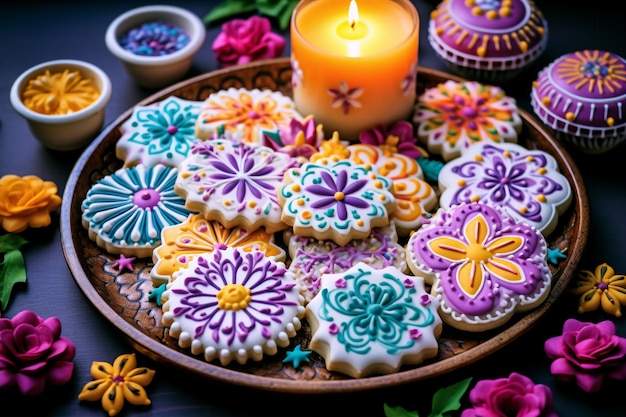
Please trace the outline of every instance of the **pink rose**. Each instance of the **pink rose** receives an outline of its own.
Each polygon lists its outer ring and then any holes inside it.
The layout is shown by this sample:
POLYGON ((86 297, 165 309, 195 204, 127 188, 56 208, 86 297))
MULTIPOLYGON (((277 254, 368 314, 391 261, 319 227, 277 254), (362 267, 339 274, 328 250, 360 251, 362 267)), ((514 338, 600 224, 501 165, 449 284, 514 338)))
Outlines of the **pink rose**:
POLYGON ((71 378, 73 371, 73 365, 72 361, 75 355, 75 345, 68 339, 61 336, 61 324, 59 319, 54 317, 44 320, 31 311, 26 310, 19 313, 12 319, 0 318, 0 390, 16 386, 23 395, 34 396, 43 392, 46 384, 59 385, 67 383, 71 378))
POLYGON ((502 416, 529 417, 558 417, 553 411, 553 398, 550 388, 541 384, 535 384, 526 376, 513 372, 509 377, 492 380, 480 380, 471 391, 469 395, 473 408, 464 410, 460 417, 498 417, 502 416))
POLYGON ((282 53, 286 43, 283 37, 277 34, 271 32, 271 24, 268 18, 257 16, 253 16, 246 20, 242 19, 234 19, 222 25, 222 31, 216 38, 213 43, 212 48, 221 67, 227 67, 259 60, 279 57, 282 53))
POLYGON ((553 360, 550 369, 552 374, 561 380, 568 381, 575 380, 578 386, 588 392, 599 392, 605 378, 620 380, 626 379, 626 339, 616 335, 616 328, 614 323, 608 320, 596 324, 581 322, 575 319, 569 319, 564 322, 562 335, 548 339, 543 346, 548 357, 553 360))

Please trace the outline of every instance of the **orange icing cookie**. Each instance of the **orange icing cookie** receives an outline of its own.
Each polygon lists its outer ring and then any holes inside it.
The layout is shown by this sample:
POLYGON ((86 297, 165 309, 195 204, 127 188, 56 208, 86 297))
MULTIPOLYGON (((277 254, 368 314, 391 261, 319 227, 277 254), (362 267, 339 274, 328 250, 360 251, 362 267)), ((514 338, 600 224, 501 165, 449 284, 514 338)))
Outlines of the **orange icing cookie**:
POLYGON ((194 257, 204 253, 213 251, 217 244, 222 244, 231 247, 240 247, 243 251, 248 252, 259 250, 269 257, 277 261, 284 261, 286 257, 285 251, 274 243, 274 235, 261 228, 251 232, 239 227, 227 228, 216 221, 206 220, 201 214, 190 215, 185 222, 162 229, 162 245, 154 249, 153 256, 154 265, 150 273, 154 286, 157 287, 170 281, 173 273, 187 266, 194 257))
POLYGON ((293 118, 304 123, 304 118, 295 110, 295 104, 291 98, 277 91, 253 89, 253 90, 230 88, 226 90, 221 90, 210 95, 202 104, 196 124, 196 136, 200 139, 209 139, 226 132, 234 138, 250 143, 263 143, 263 131, 275 131, 281 129, 288 129, 293 118))
POLYGON ((77 112, 91 105, 100 96, 100 92, 94 84, 92 79, 83 77, 80 71, 71 71, 66 69, 62 72, 51 73, 48 69, 44 74, 38 76, 34 79, 29 81, 22 97, 24 105, 35 112, 48 115, 62 115, 77 112))

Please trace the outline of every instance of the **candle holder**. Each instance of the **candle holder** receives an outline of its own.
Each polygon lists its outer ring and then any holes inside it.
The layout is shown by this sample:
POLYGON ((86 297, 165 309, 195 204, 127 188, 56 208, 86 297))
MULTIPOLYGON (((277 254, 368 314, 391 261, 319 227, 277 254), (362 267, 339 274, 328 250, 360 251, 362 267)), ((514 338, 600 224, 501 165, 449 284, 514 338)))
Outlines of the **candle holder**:
POLYGON ((389 125, 399 120, 408 119, 413 111, 416 95, 416 81, 418 64, 419 16, 413 4, 407 0, 354 0, 350 2, 333 0, 303 0, 295 7, 291 22, 291 59, 293 96, 296 107, 300 114, 313 116, 326 132, 338 131, 340 139, 355 143, 361 131, 381 125, 389 125), (359 12, 355 17, 354 8, 359 12))

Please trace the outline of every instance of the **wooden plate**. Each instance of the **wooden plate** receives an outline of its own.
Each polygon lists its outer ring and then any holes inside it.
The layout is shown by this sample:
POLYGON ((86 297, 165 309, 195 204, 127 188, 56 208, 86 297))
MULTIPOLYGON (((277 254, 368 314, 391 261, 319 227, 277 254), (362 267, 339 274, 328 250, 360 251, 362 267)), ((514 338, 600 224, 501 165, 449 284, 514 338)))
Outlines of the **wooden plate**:
MULTIPOLYGON (((311 334, 306 322, 288 349, 280 349, 277 355, 266 357, 260 362, 222 366, 218 363, 210 363, 177 346, 177 340, 169 336, 161 321, 161 308, 147 298, 153 288, 150 278, 151 258, 134 261, 134 271, 121 274, 111 266, 119 257, 107 253, 90 240, 81 222, 81 204, 92 184, 121 167, 123 163, 115 157, 115 146, 120 136, 119 127, 133 112, 129 109, 104 130, 80 157, 68 180, 65 190, 61 216, 61 230, 64 255, 77 284, 102 315, 118 328, 136 350, 155 360, 186 372, 194 373, 213 380, 265 390, 313 394, 362 391, 413 382, 444 374, 486 357, 517 338, 543 318, 568 285, 580 259, 587 240, 589 220, 588 200, 581 176, 570 157, 540 123, 526 112, 520 110, 525 125, 519 143, 528 148, 538 148, 553 155, 572 186, 574 197, 569 209, 559 218, 559 225, 548 239, 549 248, 561 248, 568 257, 557 265, 550 265, 553 276, 552 288, 548 298, 541 306, 525 314, 519 315, 497 330, 476 334, 458 331, 445 326, 439 341, 439 356, 417 366, 407 367, 394 374, 356 379, 327 370, 321 357, 313 352, 308 363, 302 363, 298 369, 282 363, 286 352, 300 343, 306 350, 311 334)), ((291 70, 288 58, 279 58, 229 69, 216 71, 181 82, 152 95, 138 104, 147 105, 173 95, 190 100, 204 101, 211 93, 231 87, 269 89, 291 96, 291 70)), ((448 74, 427 68, 418 68, 418 93, 448 79, 461 80, 448 74)))

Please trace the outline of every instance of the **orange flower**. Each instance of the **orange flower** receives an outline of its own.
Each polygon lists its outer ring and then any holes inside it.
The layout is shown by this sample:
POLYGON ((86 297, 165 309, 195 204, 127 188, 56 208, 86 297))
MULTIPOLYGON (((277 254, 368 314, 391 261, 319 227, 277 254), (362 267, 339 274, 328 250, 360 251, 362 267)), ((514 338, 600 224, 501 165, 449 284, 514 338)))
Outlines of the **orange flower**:
POLYGON ((137 368, 136 355, 132 354, 123 354, 117 357, 112 365, 106 362, 93 362, 91 368, 91 374, 94 380, 85 384, 77 399, 84 401, 96 401, 100 400, 105 411, 112 417, 121 411, 126 400, 133 405, 147 405, 151 404, 144 387, 150 384, 156 371, 143 367, 137 368))
POLYGON ((616 274, 614 269, 606 263, 602 263, 596 267, 595 271, 583 270, 579 272, 578 278, 573 284, 569 291, 574 295, 580 296, 578 311, 584 313, 594 311, 601 307, 607 313, 618 317, 622 316, 621 306, 626 306, 626 276, 621 274, 616 274))
POLYGON ((21 177, 14 175, 5 175, 0 180, 0 227, 11 233, 19 233, 30 227, 36 228, 48 226, 51 222, 50 213, 61 206, 62 199, 57 194, 57 185, 50 181, 44 181, 36 176, 29 176, 21 177))

